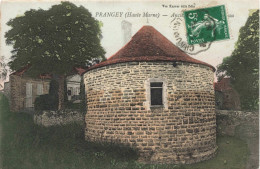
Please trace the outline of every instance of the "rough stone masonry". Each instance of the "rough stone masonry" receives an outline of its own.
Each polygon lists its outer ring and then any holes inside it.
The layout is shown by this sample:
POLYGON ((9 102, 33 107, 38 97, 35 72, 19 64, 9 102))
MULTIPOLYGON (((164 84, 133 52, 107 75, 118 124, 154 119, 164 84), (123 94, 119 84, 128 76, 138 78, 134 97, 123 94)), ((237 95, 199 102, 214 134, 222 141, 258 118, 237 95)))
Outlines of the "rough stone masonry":
MULTIPOLYGON (((216 123, 215 104, 213 84, 213 74, 212 67, 202 62, 179 60, 174 56, 165 61, 158 59, 172 52, 176 53, 181 52, 175 46, 170 49, 168 42, 163 42, 166 38, 158 34, 154 28, 150 27, 143 27, 132 39, 127 45, 111 58, 95 67, 88 70, 84 75, 84 80, 86 91, 87 105, 85 139, 90 141, 103 142, 114 142, 136 148, 140 153, 139 161, 153 163, 193 163, 208 159, 214 156, 216 149, 216 123), (162 82, 162 98, 163 102, 161 106, 153 106, 151 103, 151 91, 150 82, 162 82), (148 49, 153 50, 158 46, 165 50, 155 53, 156 57, 150 57, 150 53, 145 53, 148 49), (122 57, 122 53, 131 53, 131 57, 126 56, 122 57), (168 45, 169 51, 159 45, 168 45), (141 51, 143 57, 133 51, 141 51), (157 36, 150 39, 144 39, 151 37, 146 34, 157 36), (136 48, 134 43, 140 42, 136 48), (152 49, 152 43, 157 43, 152 49), (138 48, 138 46, 142 46, 145 50, 138 48), (141 44, 148 43, 148 47, 141 44), (148 60, 151 58, 157 58, 153 60, 148 60), (129 51, 124 51, 126 47, 129 51)), ((186 55, 182 58, 190 59, 186 55)))

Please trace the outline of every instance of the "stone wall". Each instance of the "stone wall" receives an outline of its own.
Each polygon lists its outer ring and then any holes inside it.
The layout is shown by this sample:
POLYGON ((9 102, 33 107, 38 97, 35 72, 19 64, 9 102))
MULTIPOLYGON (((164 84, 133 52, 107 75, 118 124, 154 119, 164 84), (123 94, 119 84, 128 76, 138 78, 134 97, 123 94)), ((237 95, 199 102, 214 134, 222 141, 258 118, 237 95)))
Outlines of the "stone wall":
POLYGON ((48 79, 35 79, 28 77, 23 77, 15 75, 10 75, 10 91, 11 107, 11 111, 20 111, 25 109, 26 107, 26 83, 32 83, 32 104, 34 105, 35 98, 38 97, 37 92, 37 84, 42 84, 43 86, 43 94, 48 94, 49 92, 49 86, 50 80, 48 79))
POLYGON ((247 165, 246 169, 255 169, 259 167, 259 112, 242 111, 226 110, 216 110, 217 118, 217 131, 219 135, 227 135, 237 137, 243 140, 247 143, 250 152, 249 154, 249 158, 247 161, 247 165))
POLYGON ((211 68, 202 65, 178 62, 175 68, 171 62, 130 62, 111 65, 91 70, 84 75, 87 103, 87 113, 85 117, 86 122, 85 139, 91 141, 106 142, 110 141, 131 146, 138 149, 141 155, 139 160, 144 162, 165 163, 192 163, 211 158, 214 154, 216 149, 216 127, 215 104, 213 84, 213 73, 211 68), (151 78, 165 79, 167 89, 165 94, 167 101, 167 107, 151 108, 147 102, 147 90, 145 82, 151 78))
POLYGON ((247 124, 249 124, 255 128, 258 128, 259 124, 259 112, 242 111, 234 110, 216 110, 217 120, 217 124, 218 126, 217 131, 220 135, 221 134, 232 136, 236 136, 238 135, 237 131, 239 126, 247 124))
POLYGON ((64 125, 70 123, 79 123, 83 124, 84 122, 84 113, 74 110, 69 110, 53 111, 49 110, 51 111, 43 111, 37 114, 34 114, 34 123, 40 125, 42 125, 46 127, 58 125, 64 125))
POLYGON ((11 105, 10 107, 11 111, 17 111, 21 110, 21 109, 23 105, 23 103, 21 97, 21 78, 20 76, 10 75, 10 97, 11 105))

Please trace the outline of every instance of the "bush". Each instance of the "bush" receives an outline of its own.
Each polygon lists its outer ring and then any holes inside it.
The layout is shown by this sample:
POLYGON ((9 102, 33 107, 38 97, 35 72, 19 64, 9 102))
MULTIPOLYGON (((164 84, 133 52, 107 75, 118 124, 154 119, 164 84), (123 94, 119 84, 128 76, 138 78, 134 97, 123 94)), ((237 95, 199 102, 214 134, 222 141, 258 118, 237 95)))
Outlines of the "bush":
POLYGON ((81 110, 81 103, 73 103, 73 101, 68 101, 65 103, 65 107, 68 109, 79 110, 81 110))
POLYGON ((53 95, 47 94, 46 95, 42 95, 37 98, 36 97, 35 104, 35 110, 57 110, 58 106, 58 98, 53 95))
POLYGON ((58 108, 58 90, 59 86, 57 81, 53 80, 50 83, 50 85, 49 94, 41 95, 37 98, 35 100, 35 110, 57 110, 58 108))
POLYGON ((52 79, 50 83, 49 94, 52 95, 57 95, 58 97, 58 92, 59 86, 58 82, 56 80, 52 79))

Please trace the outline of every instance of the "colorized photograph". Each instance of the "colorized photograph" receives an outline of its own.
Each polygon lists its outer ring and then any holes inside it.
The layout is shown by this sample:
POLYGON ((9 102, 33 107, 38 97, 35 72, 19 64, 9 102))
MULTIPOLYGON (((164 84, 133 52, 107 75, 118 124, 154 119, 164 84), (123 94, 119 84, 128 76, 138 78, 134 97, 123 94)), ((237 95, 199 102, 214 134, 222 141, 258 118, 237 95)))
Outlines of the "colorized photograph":
POLYGON ((249 2, 245 0, 230 1, 226 0, 212 1, 187 0, 181 1, 100 1, 46 1, 26 0, 20 1, 2 0, 1 5, 0 104, 0 169, 259 169, 259 1, 253 0, 249 2))

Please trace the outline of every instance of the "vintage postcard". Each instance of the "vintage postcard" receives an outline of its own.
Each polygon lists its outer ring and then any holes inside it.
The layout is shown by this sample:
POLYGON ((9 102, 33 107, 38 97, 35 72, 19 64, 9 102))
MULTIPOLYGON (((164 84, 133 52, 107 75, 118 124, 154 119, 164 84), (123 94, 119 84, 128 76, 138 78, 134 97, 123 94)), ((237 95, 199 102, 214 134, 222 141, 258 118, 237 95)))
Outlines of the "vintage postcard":
POLYGON ((0 103, 1 169, 39 169, 43 168, 106 169, 164 169, 168 168, 211 169, 259 169, 259 2, 255 0, 249 2, 245 0, 230 1, 226 0, 212 1, 191 0, 177 1, 47 1, 25 0, 21 1, 3 0, 1 6, 0 103))

